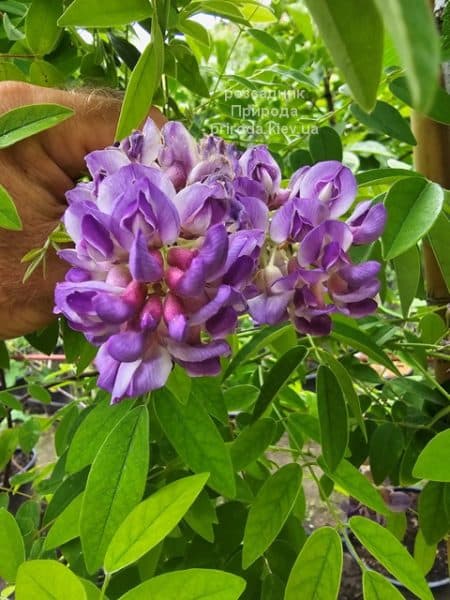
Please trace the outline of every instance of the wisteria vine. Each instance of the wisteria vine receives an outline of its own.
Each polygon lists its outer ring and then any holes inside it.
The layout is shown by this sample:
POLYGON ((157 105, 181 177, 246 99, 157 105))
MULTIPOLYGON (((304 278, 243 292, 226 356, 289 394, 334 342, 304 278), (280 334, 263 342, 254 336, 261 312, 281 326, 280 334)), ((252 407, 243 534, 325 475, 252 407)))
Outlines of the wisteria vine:
POLYGON ((100 347, 95 361, 99 372, 98 385, 112 393, 112 401, 143 394, 165 385, 174 363, 181 365, 191 376, 214 375, 220 373, 220 357, 231 354, 225 337, 235 330, 239 316, 248 313, 256 324, 276 324, 290 319, 298 332, 325 336, 332 328, 331 314, 335 312, 360 317, 375 311, 380 264, 373 260, 354 265, 348 253, 352 245, 370 244, 381 235, 386 217, 384 205, 367 200, 359 203, 345 221, 341 219, 351 209, 358 189, 352 171, 336 160, 299 168, 283 189, 280 167, 264 145, 252 147, 242 153, 222 139, 210 135, 198 144, 180 122, 168 122, 160 131, 151 119, 142 128, 117 145, 90 154, 85 158, 93 181, 79 184, 67 194, 68 206, 63 219, 67 231, 75 243, 75 248, 60 250, 60 256, 72 265, 64 281, 56 286, 54 312, 65 315, 71 328, 83 332, 91 343, 100 347))

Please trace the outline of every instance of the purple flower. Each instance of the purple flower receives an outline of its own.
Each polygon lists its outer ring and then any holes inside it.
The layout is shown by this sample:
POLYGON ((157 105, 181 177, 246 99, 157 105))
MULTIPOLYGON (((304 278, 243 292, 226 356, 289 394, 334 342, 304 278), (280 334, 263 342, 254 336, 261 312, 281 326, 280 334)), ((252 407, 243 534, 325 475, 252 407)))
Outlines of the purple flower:
POLYGON ((359 203, 356 207, 353 213, 346 222, 352 232, 353 238, 353 243, 356 245, 368 244, 373 242, 380 237, 384 229, 387 216, 386 207, 381 203, 374 204, 369 200, 359 203))
POLYGON ((230 190, 224 185, 217 180, 210 183, 195 183, 186 187, 178 192, 174 200, 174 204, 178 211, 181 223, 181 228, 186 237, 192 237, 204 235, 211 226, 221 223, 227 220, 229 212, 230 202, 230 190))
POLYGON ((233 146, 211 135, 198 145, 180 122, 167 123, 161 134, 150 120, 141 132, 137 130, 119 144, 87 156, 86 160, 94 181, 79 184, 67 194, 69 204, 63 221, 76 247, 60 251, 60 256, 72 264, 65 281, 56 286, 54 311, 67 317, 69 324, 100 348, 95 362, 99 370, 99 385, 112 393, 112 401, 143 394, 164 385, 175 362, 193 376, 215 375, 220 372, 220 358, 231 353, 224 337, 235 330, 240 316, 248 312, 257 324, 275 324, 290 319, 299 332, 317 335, 329 334, 333 311, 360 317, 376 309, 379 264, 371 261, 354 266, 348 254, 352 244, 369 243, 381 234, 385 218, 384 206, 363 201, 345 223, 336 219, 352 205, 357 188, 352 174, 340 162, 331 161, 300 169, 291 179, 289 189, 281 190, 281 170, 264 145, 250 148, 240 155, 233 146))
POLYGON ((178 122, 168 122, 163 127, 162 132, 164 143, 159 153, 158 160, 161 167, 173 183, 176 189, 179 190, 186 184, 189 174, 193 168, 200 160, 199 150, 196 142, 182 124, 178 122))
POLYGON ((328 209, 328 218, 334 219, 341 216, 349 209, 355 198, 356 194, 357 186, 355 178, 350 170, 337 161, 322 161, 311 167, 302 167, 293 177, 290 184, 291 192, 291 197, 297 195, 301 198, 315 199, 325 204, 328 209))
POLYGON ((274 208, 280 205, 280 199, 282 195, 280 187, 281 179, 281 173, 280 168, 264 144, 247 149, 239 159, 239 164, 242 171, 242 175, 262 184, 265 194, 265 198, 266 202, 270 208, 274 208))

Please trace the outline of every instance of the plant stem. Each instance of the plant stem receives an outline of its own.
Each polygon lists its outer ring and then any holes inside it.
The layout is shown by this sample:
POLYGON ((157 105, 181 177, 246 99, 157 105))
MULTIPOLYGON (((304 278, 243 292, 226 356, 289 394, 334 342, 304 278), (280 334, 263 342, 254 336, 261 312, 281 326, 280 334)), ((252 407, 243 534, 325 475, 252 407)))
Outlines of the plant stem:
POLYGON ((104 600, 106 592, 106 590, 110 582, 111 578, 111 574, 109 573, 105 573, 105 576, 101 590, 100 596, 99 600, 104 600))

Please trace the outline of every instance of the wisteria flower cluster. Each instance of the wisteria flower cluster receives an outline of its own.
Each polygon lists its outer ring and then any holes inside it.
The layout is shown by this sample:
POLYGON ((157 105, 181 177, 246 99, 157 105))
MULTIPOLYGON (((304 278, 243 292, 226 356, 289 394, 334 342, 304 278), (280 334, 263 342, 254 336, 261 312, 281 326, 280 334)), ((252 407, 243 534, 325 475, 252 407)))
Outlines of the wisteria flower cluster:
POLYGON ((90 342, 100 347, 96 360, 100 386, 111 392, 113 403, 128 396, 136 396, 163 386, 176 362, 192 376, 216 375, 220 370, 220 358, 231 353, 225 337, 236 329, 239 316, 248 313, 257 324, 276 324, 290 319, 299 332, 325 336, 331 329, 331 314, 337 312, 358 317, 375 311, 379 265, 375 260, 353 265, 348 252, 352 245, 369 244, 378 238, 385 224, 385 206, 367 201, 359 203, 347 220, 341 220, 353 204, 358 187, 350 170, 335 160, 300 168, 283 189, 280 168, 265 146, 254 146, 242 153, 219 138, 210 135, 198 144, 180 122, 168 122, 160 131, 150 119, 143 128, 115 146, 91 153, 85 158, 93 181, 79 184, 67 194, 68 204, 63 220, 76 248, 60 250, 60 256, 71 264, 65 280, 56 287, 55 312, 63 314, 73 329, 83 332, 90 342))

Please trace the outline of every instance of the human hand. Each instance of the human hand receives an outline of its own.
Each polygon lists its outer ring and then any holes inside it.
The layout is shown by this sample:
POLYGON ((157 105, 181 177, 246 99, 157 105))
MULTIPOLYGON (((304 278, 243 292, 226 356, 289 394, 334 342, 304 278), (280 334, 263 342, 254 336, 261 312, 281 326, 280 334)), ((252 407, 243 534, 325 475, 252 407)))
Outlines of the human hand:
MULTIPOLYGON (((54 317, 52 313, 54 288, 57 281, 63 279, 68 266, 57 258, 53 248, 47 253, 45 279, 39 267, 26 282, 22 282, 27 265, 21 264, 22 257, 33 248, 42 247, 48 236, 57 225, 65 209, 65 192, 72 187, 85 168, 84 157, 89 152, 112 144, 122 101, 102 93, 81 93, 40 87, 20 82, 0 82, 0 114, 23 105, 38 103, 56 103, 72 108, 75 112, 74 116, 56 126, 0 151, 0 182, 8 191, 14 200, 23 224, 23 231, 0 230, 0 340, 32 332, 49 324, 54 317)), ((152 109, 150 115, 160 127, 165 119, 157 109, 152 109)))

